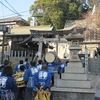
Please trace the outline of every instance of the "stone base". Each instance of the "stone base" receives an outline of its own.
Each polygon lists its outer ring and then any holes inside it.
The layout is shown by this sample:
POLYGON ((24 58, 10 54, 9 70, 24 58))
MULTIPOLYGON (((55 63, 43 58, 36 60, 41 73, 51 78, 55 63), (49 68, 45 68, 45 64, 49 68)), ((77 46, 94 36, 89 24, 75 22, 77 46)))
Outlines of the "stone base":
POLYGON ((65 66, 65 73, 85 73, 85 71, 83 67, 82 68, 82 63, 79 61, 77 61, 73 62, 75 61, 70 61, 67 66, 66 68, 65 66))
POLYGON ((80 80, 84 81, 88 80, 87 75, 85 74, 71 74, 63 73, 61 77, 61 79, 74 80, 80 80))
POLYGON ((81 74, 85 73, 85 69, 79 66, 73 67, 75 66, 69 66, 65 67, 65 73, 83 73, 81 74))
POLYGON ((56 86, 57 87, 61 87, 65 88, 63 87, 68 88, 76 88, 87 89, 85 88, 89 89, 93 87, 91 87, 91 82, 88 80, 84 81, 80 80, 67 80, 57 79, 56 86))
POLYGON ((82 89, 68 88, 61 88, 53 87, 51 88, 52 94, 52 99, 50 100, 94 100, 95 94, 95 90, 93 89, 82 89))

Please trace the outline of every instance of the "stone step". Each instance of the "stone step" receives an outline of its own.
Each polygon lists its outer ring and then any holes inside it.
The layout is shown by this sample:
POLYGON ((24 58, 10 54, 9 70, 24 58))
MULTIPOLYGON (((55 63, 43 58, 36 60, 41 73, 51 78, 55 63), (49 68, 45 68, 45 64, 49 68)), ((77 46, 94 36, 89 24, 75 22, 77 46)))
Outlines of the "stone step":
POLYGON ((65 68, 65 73, 85 73, 85 69, 83 67, 77 66, 76 67, 72 66, 68 66, 66 67, 65 68))
POLYGON ((85 74, 71 74, 63 73, 61 79, 65 79, 76 80, 87 80, 87 75, 85 74))
POLYGON ((68 80, 64 80, 58 79, 56 85, 56 87, 61 87, 65 88, 63 87, 70 88, 91 88, 91 84, 90 81, 80 81, 68 80))
POLYGON ((72 67, 78 67, 76 66, 82 67, 82 62, 80 61, 68 61, 70 62, 66 65, 69 67, 69 66, 72 67))
POLYGON ((57 91, 55 92, 59 91, 63 92, 67 92, 76 93, 74 92, 81 93, 90 93, 94 94, 95 93, 95 89, 94 88, 88 89, 75 88, 67 88, 55 87, 51 87, 51 91, 57 91))

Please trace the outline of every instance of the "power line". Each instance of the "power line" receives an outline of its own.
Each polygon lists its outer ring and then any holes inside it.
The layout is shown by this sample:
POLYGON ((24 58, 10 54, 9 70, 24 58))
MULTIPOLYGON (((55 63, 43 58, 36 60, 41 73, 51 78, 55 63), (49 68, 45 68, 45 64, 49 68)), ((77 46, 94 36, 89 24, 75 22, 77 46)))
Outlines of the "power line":
POLYGON ((8 4, 10 3, 6 0, 5 0, 8 5, 20 16, 21 16, 11 4, 8 4))
MULTIPOLYGON (((8 14, 10 15, 0 16, 1 17, 9 17, 7 16, 17 15, 15 14, 8 14)), ((30 11, 21 11, 23 12, 18 12, 21 13, 26 13, 30 11)), ((22 14, 21 16, 23 16, 22 14)))
POLYGON ((16 14, 18 14, 9 8, 4 4, 0 1, 0 3, 12 12, 16 14))

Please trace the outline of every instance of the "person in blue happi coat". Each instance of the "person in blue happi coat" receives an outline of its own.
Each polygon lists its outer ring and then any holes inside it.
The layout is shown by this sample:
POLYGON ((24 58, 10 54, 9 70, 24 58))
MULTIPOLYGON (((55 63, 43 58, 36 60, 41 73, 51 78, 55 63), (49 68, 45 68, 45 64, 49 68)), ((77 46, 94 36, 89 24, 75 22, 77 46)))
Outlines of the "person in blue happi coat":
POLYGON ((38 71, 38 69, 36 67, 36 62, 30 62, 30 66, 29 69, 26 70, 24 76, 24 80, 27 86, 26 87, 29 94, 29 96, 30 100, 34 100, 34 97, 32 95, 32 90, 34 87, 34 76, 38 71))
POLYGON ((12 68, 10 67, 4 67, 2 74, 2 76, 0 78, 0 100, 15 100, 15 96, 14 93, 17 92, 18 89, 16 84, 15 81, 12 76, 13 72, 12 68))
POLYGON ((42 65, 43 61, 42 60, 38 60, 38 64, 36 66, 38 70, 41 70, 42 69, 42 65))
POLYGON ((38 71, 39 72, 35 74, 35 86, 37 86, 39 90, 43 89, 45 91, 50 91, 51 81, 51 75, 49 71, 48 70, 48 66, 45 64, 43 64, 42 67, 42 69, 38 71))
POLYGON ((21 72, 20 67, 22 65, 23 65, 25 66, 25 71, 27 68, 26 67, 23 62, 23 60, 20 60, 18 64, 15 66, 14 72, 16 75, 17 72, 21 72))
POLYGON ((16 75, 16 83, 18 87, 18 92, 16 100, 24 100, 25 99, 25 95, 26 85, 23 78, 25 71, 25 67, 26 66, 22 65, 20 67, 21 72, 16 73, 15 77, 16 75))
POLYGON ((59 61, 55 61, 53 62, 49 63, 51 62, 46 62, 46 63, 48 67, 48 71, 50 72, 52 81, 51 84, 51 86, 54 86, 54 78, 55 70, 56 66, 60 65, 62 63, 59 61))
POLYGON ((25 58, 25 60, 24 64, 26 69, 28 69, 30 65, 28 59, 29 58, 25 58))
POLYGON ((70 61, 66 61, 66 63, 61 63, 58 67, 58 73, 60 76, 60 80, 61 78, 62 73, 66 72, 65 71, 65 67, 68 65, 66 64, 70 61))
MULTIPOLYGON (((36 72, 37 74, 38 70, 36 67, 36 62, 30 62, 30 66, 29 69, 26 70, 24 76, 24 80, 26 84, 27 84, 30 79, 31 81, 31 79, 35 74, 36 72)), ((30 85, 31 85, 31 84, 30 83, 30 85)))

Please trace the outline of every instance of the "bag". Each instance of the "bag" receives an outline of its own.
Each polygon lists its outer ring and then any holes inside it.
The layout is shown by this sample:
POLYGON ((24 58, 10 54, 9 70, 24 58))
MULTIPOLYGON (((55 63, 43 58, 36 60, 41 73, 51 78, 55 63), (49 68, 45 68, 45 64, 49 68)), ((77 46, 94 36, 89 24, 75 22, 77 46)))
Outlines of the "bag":
POLYGON ((50 92, 47 92, 43 90, 39 91, 41 90, 39 90, 35 98, 35 100, 50 100, 50 94, 51 96, 50 92))

